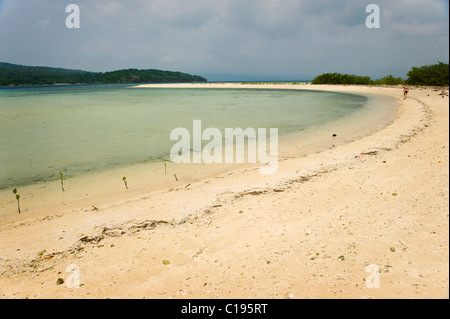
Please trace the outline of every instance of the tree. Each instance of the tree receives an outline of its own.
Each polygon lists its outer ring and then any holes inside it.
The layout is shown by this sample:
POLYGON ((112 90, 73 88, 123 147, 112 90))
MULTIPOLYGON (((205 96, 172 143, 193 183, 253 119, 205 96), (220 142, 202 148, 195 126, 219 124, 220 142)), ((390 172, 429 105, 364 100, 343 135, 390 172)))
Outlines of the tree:
POLYGON ((441 86, 449 86, 449 63, 438 62, 438 64, 422 66, 420 67, 414 67, 407 73, 408 79, 408 84, 418 85, 441 86))
POLYGON ((345 74, 335 73, 326 73, 321 75, 320 75, 313 80, 311 84, 344 84, 349 85, 354 84, 365 85, 369 85, 374 82, 367 76, 361 76, 345 74))
POLYGON ((380 85, 396 85, 403 84, 404 82, 402 78, 396 78, 392 75, 389 75, 375 81, 375 84, 380 85))

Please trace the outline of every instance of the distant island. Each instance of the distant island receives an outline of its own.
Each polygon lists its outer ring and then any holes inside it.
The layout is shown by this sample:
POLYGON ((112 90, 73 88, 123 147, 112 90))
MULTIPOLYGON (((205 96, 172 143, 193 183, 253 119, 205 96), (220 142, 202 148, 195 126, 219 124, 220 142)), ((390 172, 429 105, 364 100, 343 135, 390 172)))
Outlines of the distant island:
POLYGON ((45 67, 26 66, 0 62, 0 86, 38 85, 71 84, 124 84, 128 83, 132 84, 139 83, 179 83, 208 82, 204 77, 178 72, 165 71, 152 69, 146 70, 130 69, 107 72, 92 72, 59 68, 45 67))

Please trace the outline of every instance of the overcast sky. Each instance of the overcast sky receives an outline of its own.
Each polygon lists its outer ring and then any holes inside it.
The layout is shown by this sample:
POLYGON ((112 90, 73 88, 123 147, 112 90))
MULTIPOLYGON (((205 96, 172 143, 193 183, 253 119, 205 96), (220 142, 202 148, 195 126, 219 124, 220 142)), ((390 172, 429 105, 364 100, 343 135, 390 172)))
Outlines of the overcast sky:
POLYGON ((190 73, 205 76, 211 81, 250 80, 309 80, 322 73, 335 72, 372 76, 373 80, 389 74, 405 78, 411 67, 449 61, 449 0, 181 0, 0 0, 0 61, 26 65, 40 65, 96 71, 109 71, 127 68, 147 69, 152 68, 190 73), (366 28, 366 6, 374 3, 380 7, 380 29, 366 28), (73 3, 80 7, 80 29, 68 29, 65 22, 67 17, 66 6, 73 3))

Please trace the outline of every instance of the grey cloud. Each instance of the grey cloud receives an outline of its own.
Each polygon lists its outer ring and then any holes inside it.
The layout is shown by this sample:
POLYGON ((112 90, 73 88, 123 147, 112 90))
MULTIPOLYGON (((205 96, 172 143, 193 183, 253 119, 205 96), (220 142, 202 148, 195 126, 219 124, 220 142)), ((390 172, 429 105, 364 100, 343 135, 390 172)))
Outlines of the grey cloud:
POLYGON ((355 73, 377 77, 392 73, 397 76, 405 76, 411 66, 434 63, 440 60, 448 63, 448 1, 442 0, 419 1, 415 0, 378 1, 358 0, 147 0, 73 0, 81 8, 81 29, 69 30, 64 27, 66 3, 56 0, 37 1, 15 0, 0 21, 0 60, 16 63, 83 68, 96 71, 103 71, 126 67, 147 68, 159 68, 199 74, 230 74, 293 79, 307 79, 324 72, 336 72, 355 73), (381 10, 381 29, 370 30, 365 27, 366 6, 376 1, 381 10))

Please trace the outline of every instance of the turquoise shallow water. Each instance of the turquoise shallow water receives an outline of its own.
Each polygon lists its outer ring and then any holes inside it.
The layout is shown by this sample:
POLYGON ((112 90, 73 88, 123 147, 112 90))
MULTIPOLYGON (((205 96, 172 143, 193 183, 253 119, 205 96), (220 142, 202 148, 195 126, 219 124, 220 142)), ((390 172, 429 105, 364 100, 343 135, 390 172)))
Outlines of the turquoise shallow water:
POLYGON ((280 138, 293 133, 341 119, 361 109, 366 105, 367 97, 349 94, 298 90, 204 89, 152 88, 138 89, 125 85, 86 85, 15 88, 0 88, 0 190, 59 178, 59 172, 64 172, 65 176, 75 176, 88 172, 141 163, 169 160, 169 153, 175 142, 170 140, 170 134, 173 129, 181 127, 192 131, 193 120, 201 120, 203 129, 210 127, 218 128, 223 132, 225 128, 278 128, 280 138))

